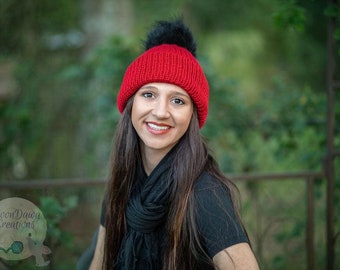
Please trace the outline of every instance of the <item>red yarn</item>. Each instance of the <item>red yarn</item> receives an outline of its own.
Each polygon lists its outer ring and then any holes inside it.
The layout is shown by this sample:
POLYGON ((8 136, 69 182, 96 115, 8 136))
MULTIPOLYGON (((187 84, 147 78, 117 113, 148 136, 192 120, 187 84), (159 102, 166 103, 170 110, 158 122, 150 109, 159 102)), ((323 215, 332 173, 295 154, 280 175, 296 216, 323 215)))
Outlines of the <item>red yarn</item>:
POLYGON ((171 44, 164 44, 152 48, 146 51, 131 63, 125 73, 120 90, 118 94, 117 101, 118 110, 122 113, 129 98, 135 94, 143 85, 154 82, 160 82, 171 83, 181 87, 188 93, 197 107, 200 128, 205 124, 208 112, 209 86, 204 73, 198 61, 189 51, 182 47, 171 44))

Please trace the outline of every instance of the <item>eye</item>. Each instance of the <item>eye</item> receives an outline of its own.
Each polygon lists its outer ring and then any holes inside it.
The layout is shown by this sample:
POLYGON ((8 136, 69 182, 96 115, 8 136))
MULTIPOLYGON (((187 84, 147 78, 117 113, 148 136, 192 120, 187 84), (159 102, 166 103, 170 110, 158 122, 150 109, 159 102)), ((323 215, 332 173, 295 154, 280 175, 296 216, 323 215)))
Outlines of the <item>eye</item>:
POLYGON ((176 104, 179 105, 184 105, 185 103, 182 99, 178 98, 174 98, 174 100, 173 98, 171 102, 176 104))
POLYGON ((148 98, 153 98, 154 96, 154 94, 150 92, 143 92, 142 95, 143 97, 148 98))

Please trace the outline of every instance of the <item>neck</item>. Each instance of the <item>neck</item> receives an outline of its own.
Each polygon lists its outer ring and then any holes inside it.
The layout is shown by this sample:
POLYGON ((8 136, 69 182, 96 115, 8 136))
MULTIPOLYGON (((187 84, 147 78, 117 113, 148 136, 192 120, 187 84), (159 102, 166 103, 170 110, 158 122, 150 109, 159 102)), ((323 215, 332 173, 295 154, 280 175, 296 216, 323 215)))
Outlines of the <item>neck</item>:
POLYGON ((159 163, 167 153, 160 151, 149 149, 144 149, 146 148, 142 146, 141 148, 142 154, 143 166, 145 171, 147 175, 150 175, 153 170, 159 163))

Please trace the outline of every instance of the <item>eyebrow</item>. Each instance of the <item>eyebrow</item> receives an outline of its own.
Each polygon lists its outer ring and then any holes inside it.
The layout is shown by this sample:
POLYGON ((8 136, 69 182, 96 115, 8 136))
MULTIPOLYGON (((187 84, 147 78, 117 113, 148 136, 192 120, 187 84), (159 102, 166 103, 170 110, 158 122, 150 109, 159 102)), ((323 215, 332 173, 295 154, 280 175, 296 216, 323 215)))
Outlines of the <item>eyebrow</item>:
POLYGON ((144 89, 151 90, 155 89, 156 91, 158 88, 151 86, 142 86, 139 90, 144 89))
MULTIPOLYGON (((190 95, 185 92, 185 93, 180 92, 175 90, 170 90, 170 91, 172 95, 176 95, 185 97, 190 98, 190 95)), ((139 89, 141 90, 143 89, 148 90, 159 90, 159 88, 152 86, 147 86, 149 85, 145 86, 144 86, 139 89)))

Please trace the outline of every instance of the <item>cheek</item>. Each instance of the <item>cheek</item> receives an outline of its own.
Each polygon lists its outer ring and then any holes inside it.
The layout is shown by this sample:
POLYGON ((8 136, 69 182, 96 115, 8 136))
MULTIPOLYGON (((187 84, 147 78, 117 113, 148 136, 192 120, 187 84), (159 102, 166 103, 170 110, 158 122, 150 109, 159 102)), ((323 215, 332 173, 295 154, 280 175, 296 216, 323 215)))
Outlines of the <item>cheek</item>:
POLYGON ((190 109, 190 111, 181 113, 182 114, 178 114, 177 117, 178 123, 179 123, 184 126, 187 127, 188 127, 192 118, 193 113, 190 109))
POLYGON ((137 100, 135 99, 132 106, 131 114, 131 118, 132 124, 136 130, 142 127, 143 121, 148 114, 149 112, 149 110, 145 104, 137 99, 137 100))
POLYGON ((134 101, 131 112, 131 120, 134 127, 136 128, 136 125, 135 127, 138 117, 139 113, 138 112, 138 107, 135 103, 134 101))

